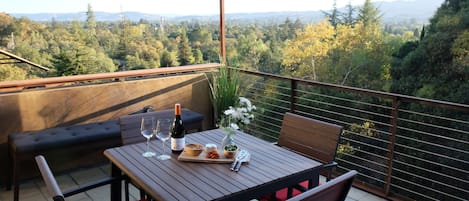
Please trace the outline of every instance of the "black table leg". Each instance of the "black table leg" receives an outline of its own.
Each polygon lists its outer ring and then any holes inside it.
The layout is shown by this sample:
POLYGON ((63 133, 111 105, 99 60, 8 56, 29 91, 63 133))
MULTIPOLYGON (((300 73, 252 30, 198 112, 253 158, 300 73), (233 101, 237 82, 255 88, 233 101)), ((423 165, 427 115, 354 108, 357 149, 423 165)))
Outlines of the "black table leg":
POLYGON ((320 171, 319 168, 316 168, 317 170, 316 169, 312 175, 310 182, 308 182, 308 189, 310 189, 318 186, 319 184, 320 171))
MULTIPOLYGON (((111 183, 110 191, 111 201, 121 201, 122 199, 121 184, 121 180, 116 180, 111 183)), ((121 176, 122 174, 121 170, 115 165, 112 162, 111 165, 111 175, 113 178, 117 178, 121 176)))

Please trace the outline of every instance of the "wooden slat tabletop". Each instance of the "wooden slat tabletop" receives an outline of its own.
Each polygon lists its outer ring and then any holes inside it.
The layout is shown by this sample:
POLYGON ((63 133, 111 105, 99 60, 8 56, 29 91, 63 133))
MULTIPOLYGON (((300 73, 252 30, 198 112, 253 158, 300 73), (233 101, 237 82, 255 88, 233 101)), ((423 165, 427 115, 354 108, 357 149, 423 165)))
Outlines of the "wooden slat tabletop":
MULTIPOLYGON (((104 153, 113 165, 115 175, 117 168, 136 182, 150 195, 157 200, 247 200, 257 198, 270 192, 295 184, 308 178, 318 178, 321 163, 287 150, 255 137, 238 131, 235 137, 235 141, 241 149, 247 149, 251 154, 251 159, 248 165, 243 165, 238 173, 229 170, 230 164, 202 163, 197 163, 177 161, 178 154, 172 154, 170 160, 162 161, 154 157, 145 159, 141 154, 145 149, 145 143, 141 143, 108 149, 104 153)), ((225 135, 224 131, 217 129, 186 135, 186 143, 199 143, 203 145, 210 143, 219 144, 225 135)), ((152 141, 152 149, 159 154, 162 150, 160 141, 152 141)), ((166 145, 166 150, 169 154, 169 140, 166 145)), ((114 191, 121 188, 114 186, 114 191)))

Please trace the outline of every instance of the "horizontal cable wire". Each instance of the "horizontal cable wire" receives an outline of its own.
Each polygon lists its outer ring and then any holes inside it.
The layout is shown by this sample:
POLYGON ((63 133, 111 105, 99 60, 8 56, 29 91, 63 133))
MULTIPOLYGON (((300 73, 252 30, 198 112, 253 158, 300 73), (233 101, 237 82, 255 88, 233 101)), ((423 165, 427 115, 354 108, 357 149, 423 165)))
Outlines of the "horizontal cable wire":
POLYGON ((317 103, 322 104, 327 106, 331 106, 337 108, 346 109, 352 111, 361 112, 367 114, 384 117, 387 118, 392 118, 392 116, 388 115, 381 114, 372 112, 365 110, 353 108, 345 106, 335 104, 319 101, 312 99, 308 99, 301 97, 297 98, 300 100, 305 100, 305 101, 317 103))
MULTIPOLYGON (((446 184, 434 179, 431 180, 428 178, 405 171, 398 168, 393 168, 393 171, 395 171, 403 173, 426 181, 435 183, 439 184, 448 188, 454 189, 459 191, 463 191, 467 193, 469 193, 469 191, 462 189, 461 188, 446 184)), ((393 176, 396 177, 398 176, 393 176)))
POLYGON ((467 164, 468 165, 469 165, 469 161, 465 161, 460 159, 454 158, 444 155, 433 152, 428 151, 411 147, 409 146, 397 143, 396 142, 396 146, 400 146, 406 148, 416 151, 417 151, 431 155, 437 156, 443 158, 452 160, 467 164))
POLYGON ((373 145, 370 145, 366 144, 363 142, 352 139, 342 136, 342 137, 340 138, 345 139, 348 141, 357 143, 355 144, 359 144, 363 145, 367 147, 371 147, 385 152, 388 152, 389 150, 384 148, 373 145))
POLYGON ((389 140, 386 140, 370 136, 361 134, 353 131, 347 130, 345 132, 361 137, 364 137, 372 140, 377 141, 388 144, 390 143, 389 140))
POLYGON ((304 91, 297 89, 296 91, 307 93, 314 94, 318 96, 325 97, 337 100, 347 101, 356 103, 366 105, 375 107, 380 108, 392 110, 394 108, 387 106, 378 105, 370 103, 369 103, 353 100, 337 97, 327 95, 311 92, 304 91))
POLYGON ((266 121, 260 120, 255 121, 258 122, 269 125, 276 128, 280 128, 280 126, 266 121))
MULTIPOLYGON (((342 162, 350 164, 354 166, 359 167, 363 169, 365 169, 371 172, 373 172, 377 174, 382 175, 384 178, 386 175, 386 174, 382 172, 377 170, 370 167, 369 167, 359 164, 346 160, 344 160, 340 158, 336 159, 338 161, 342 161, 342 162)), ((375 179, 379 180, 378 178, 375 179)))
MULTIPOLYGON (((262 98, 266 98, 264 99, 275 101, 284 103, 289 105, 290 103, 290 101, 288 100, 284 100, 273 97, 266 96, 262 96, 262 98)), ((258 93, 258 92, 251 89, 249 89, 245 90, 249 93, 253 94, 254 96, 259 94, 258 93)))
MULTIPOLYGON (((364 169, 368 169, 367 170, 375 172, 381 175, 386 175, 380 172, 378 172, 372 169, 358 165, 349 161, 338 159, 338 161, 342 161, 342 162, 350 164, 354 166, 361 167, 364 169)), ((368 178, 368 179, 372 179, 373 180, 384 184, 386 182, 383 180, 381 180, 375 177, 374 177, 367 175, 362 175, 364 176, 368 178)), ((346 168, 344 166, 339 163, 338 167, 342 168, 346 168)))
MULTIPOLYGON (((266 135, 265 132, 262 132, 258 130, 252 130, 252 133, 257 134, 259 134, 261 136, 265 136, 271 139, 276 141, 277 139, 278 138, 271 135, 266 135)), ((270 129, 266 129, 264 130, 268 130, 270 129)), ((273 130, 272 132, 274 132, 273 130)))
POLYGON ((411 114, 415 114, 421 116, 430 117, 432 118, 445 120, 450 121, 456 122, 464 124, 468 124, 469 126, 469 121, 467 121, 456 119, 445 117, 433 115, 423 113, 419 112, 412 111, 403 109, 399 109, 399 112, 406 112, 411 114))
POLYGON ((389 124, 383 123, 359 117, 354 116, 341 113, 319 108, 307 106, 305 105, 297 104, 297 105, 311 109, 317 110, 323 112, 331 114, 334 114, 339 116, 346 117, 353 119, 359 120, 364 122, 367 121, 375 123, 379 125, 388 126, 392 126, 389 124))
MULTIPOLYGON (((289 98, 290 95, 288 95, 281 93, 277 92, 273 91, 275 92, 269 92, 272 94, 282 96, 288 98, 289 98)), ((250 87, 250 88, 245 90, 250 91, 254 91, 252 90, 257 91, 265 91, 265 89, 262 89, 254 87, 250 87)), ((277 99, 275 100, 283 100, 281 99, 275 98, 277 99)), ((268 98, 270 97, 266 97, 264 98, 268 98)))
POLYGON ((405 183, 408 183, 421 188, 425 189, 429 191, 436 192, 436 193, 445 195, 449 197, 455 198, 456 199, 461 200, 465 201, 464 200, 460 198, 453 195, 449 194, 445 192, 440 191, 436 191, 433 189, 426 186, 424 186, 408 180, 408 179, 399 178, 399 177, 392 176, 393 179, 396 179, 401 181, 405 183))
POLYGON ((411 141, 415 142, 419 142, 419 143, 433 146, 438 147, 445 149, 454 151, 466 154, 469 154, 469 151, 467 151, 451 147, 446 146, 444 145, 433 143, 427 141, 416 139, 414 138, 401 135, 397 136, 400 138, 402 138, 411 141))
POLYGON ((463 183, 468 183, 469 186, 469 181, 458 178, 447 174, 443 174, 439 172, 431 170, 427 168, 423 168, 418 166, 416 166, 410 163, 402 161, 396 159, 392 161, 395 163, 400 164, 405 166, 409 166, 416 169, 438 175, 455 180, 456 180, 463 183))
POLYGON ((426 126, 440 129, 445 130, 447 130, 464 134, 469 134, 469 132, 463 131, 464 130, 455 129, 447 127, 437 125, 428 123, 420 122, 408 119, 400 118, 399 119, 399 120, 404 121, 410 123, 414 123, 414 124, 426 126))
POLYGON ((356 147, 354 151, 362 153, 367 154, 376 158, 381 159, 387 161, 391 160, 388 158, 390 157, 387 157, 376 154, 370 152, 364 151, 361 149, 356 149, 356 147))
MULTIPOLYGON (((367 175, 357 171, 359 176, 366 177, 370 179, 374 179, 377 183, 378 182, 382 184, 385 184, 385 182, 380 180, 376 180, 376 178, 371 177, 367 175)), ((337 167, 344 170, 347 172, 352 171, 350 170, 354 170, 352 169, 341 166, 337 167)))
POLYGON ((426 135, 443 139, 448 140, 449 140, 465 144, 468 144, 469 142, 464 140, 456 139, 444 136, 436 134, 428 133, 426 132, 413 129, 400 126, 396 127, 399 129, 400 129, 417 133, 424 135, 426 135))
MULTIPOLYGON (((387 167, 388 166, 380 163, 378 163, 372 160, 366 160, 362 158, 358 157, 357 156, 346 153, 340 153, 349 157, 355 158, 355 159, 363 161, 369 163, 379 166, 386 169, 387 167)), ((367 154, 369 153, 367 152, 362 152, 367 154)), ((384 160, 387 161, 389 160, 384 160)), ((359 151, 358 149, 357 151, 359 151)))
POLYGON ((278 124, 274 124, 269 122, 269 124, 274 125, 280 128, 282 121, 281 119, 277 119, 272 117, 272 116, 262 114, 264 113, 257 112, 252 113, 255 115, 255 117, 254 121, 258 121, 258 119, 256 119, 256 116, 258 116, 268 119, 269 119, 277 123, 280 123, 278 124))
POLYGON ((451 169, 455 171, 462 172, 466 174, 469 174, 469 171, 467 171, 443 164, 428 160, 417 157, 410 155, 397 151, 394 151, 395 155, 401 155, 406 157, 411 158, 417 161, 420 161, 432 164, 437 166, 441 166, 446 168, 451 169))
MULTIPOLYGON (((315 117, 316 118, 328 120, 328 121, 333 122, 344 125, 351 126, 352 126, 352 123, 347 122, 322 116, 309 113, 298 110, 296 110, 296 112, 305 116, 315 117)), ((391 135, 389 134, 391 133, 380 130, 372 129, 371 130, 382 133, 382 134, 391 135)), ((345 130, 343 131, 346 132, 351 132, 353 131, 345 130)), ((360 125, 361 128, 365 128, 364 127, 360 125)))
MULTIPOLYGON (((424 194, 422 194, 418 192, 411 190, 410 190, 407 188, 405 188, 401 186, 399 186, 393 183, 391 183, 391 186, 405 191, 413 194, 418 195, 425 198, 429 200, 439 201, 441 201, 435 198, 431 197, 430 197, 424 194)), ((400 180, 399 178, 398 180, 400 180)))

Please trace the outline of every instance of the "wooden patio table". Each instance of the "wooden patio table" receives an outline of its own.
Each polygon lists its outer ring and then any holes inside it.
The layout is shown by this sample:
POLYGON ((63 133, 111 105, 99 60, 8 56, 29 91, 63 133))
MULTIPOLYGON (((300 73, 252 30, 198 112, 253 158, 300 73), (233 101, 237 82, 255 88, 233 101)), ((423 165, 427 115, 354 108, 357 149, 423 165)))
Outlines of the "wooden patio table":
MULTIPOLYGON (((293 185, 308 178, 313 178, 313 181, 318 181, 321 163, 270 143, 251 135, 237 131, 235 142, 242 149, 248 150, 252 155, 248 165, 244 164, 238 172, 230 171, 230 164, 184 162, 177 160, 178 154, 171 154, 171 160, 160 161, 156 157, 146 158, 142 157, 145 147, 145 142, 107 149, 104 153, 111 163, 111 169, 113 176, 125 174, 135 182, 149 195, 157 200, 250 200, 275 191, 285 187, 293 185)), ((208 143, 219 144, 226 133, 220 129, 215 129, 186 135, 186 143, 199 143, 203 145, 208 143)), ((111 200, 121 200, 121 181, 111 184, 111 200)), ((159 154, 162 150, 161 142, 152 141, 152 149, 159 154)), ((170 152, 167 145, 166 152, 170 152)))

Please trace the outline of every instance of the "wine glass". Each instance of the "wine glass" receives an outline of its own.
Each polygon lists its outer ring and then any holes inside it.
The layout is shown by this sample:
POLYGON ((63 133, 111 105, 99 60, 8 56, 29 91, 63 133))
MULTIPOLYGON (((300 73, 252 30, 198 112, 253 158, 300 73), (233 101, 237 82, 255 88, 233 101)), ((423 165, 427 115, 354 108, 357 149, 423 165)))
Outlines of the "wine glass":
POLYGON ((163 150, 161 155, 157 157, 161 160, 166 160, 171 158, 169 155, 165 154, 165 143, 170 137, 171 123, 170 119, 159 119, 157 120, 156 133, 156 137, 158 137, 162 142, 163 150))
POLYGON ((156 153, 152 152, 149 150, 150 140, 154 133, 155 124, 155 120, 154 117, 142 117, 141 122, 141 126, 140 130, 142 135, 147 139, 146 146, 146 152, 143 153, 142 156, 147 157, 152 157, 156 155, 156 153))

